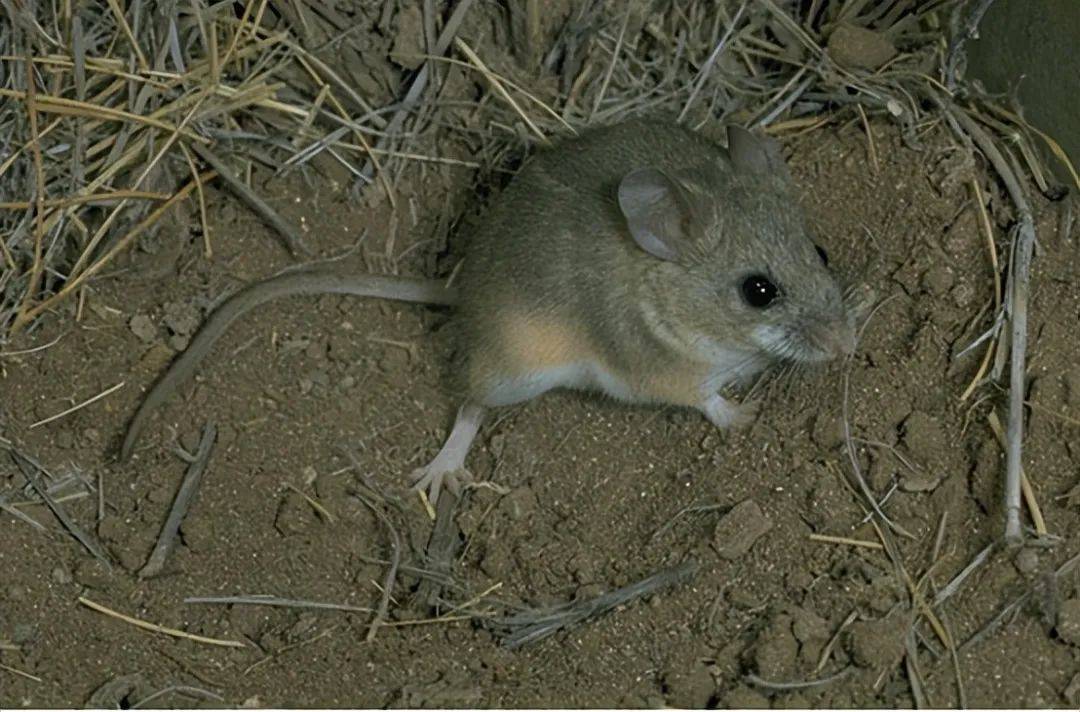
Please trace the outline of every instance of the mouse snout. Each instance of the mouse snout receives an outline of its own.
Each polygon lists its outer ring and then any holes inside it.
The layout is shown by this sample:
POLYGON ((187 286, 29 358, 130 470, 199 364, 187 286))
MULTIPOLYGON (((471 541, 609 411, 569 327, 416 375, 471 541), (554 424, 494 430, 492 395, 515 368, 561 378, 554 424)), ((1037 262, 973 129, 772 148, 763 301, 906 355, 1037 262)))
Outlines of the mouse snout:
POLYGON ((845 317, 839 319, 827 321, 810 328, 808 332, 809 341, 818 349, 821 355, 821 360, 828 360, 853 354, 856 347, 856 335, 854 327, 850 320, 845 317))

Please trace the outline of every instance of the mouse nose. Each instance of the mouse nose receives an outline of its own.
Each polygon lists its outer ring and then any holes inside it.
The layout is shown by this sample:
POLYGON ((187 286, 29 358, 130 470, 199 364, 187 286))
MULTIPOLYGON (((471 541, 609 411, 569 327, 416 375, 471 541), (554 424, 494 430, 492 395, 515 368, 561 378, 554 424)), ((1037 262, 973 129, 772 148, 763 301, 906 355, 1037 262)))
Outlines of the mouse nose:
POLYGON ((856 335, 854 327, 848 319, 844 318, 821 324, 815 331, 813 340, 828 359, 851 355, 855 352, 856 344, 856 335))

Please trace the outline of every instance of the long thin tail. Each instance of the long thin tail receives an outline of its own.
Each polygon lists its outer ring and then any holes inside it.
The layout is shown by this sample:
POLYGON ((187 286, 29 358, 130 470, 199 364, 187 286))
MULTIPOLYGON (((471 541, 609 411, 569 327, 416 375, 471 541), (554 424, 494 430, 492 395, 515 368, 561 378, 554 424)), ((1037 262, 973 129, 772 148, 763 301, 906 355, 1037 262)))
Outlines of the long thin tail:
POLYGON ((393 276, 349 275, 318 268, 287 273, 248 285, 219 306, 201 327, 185 351, 175 360, 142 401, 129 425, 121 449, 120 458, 123 462, 129 459, 140 434, 153 412, 167 400, 180 385, 189 379, 216 342, 236 319, 262 304, 281 297, 305 294, 345 294, 437 305, 457 304, 457 290, 438 281, 393 276))

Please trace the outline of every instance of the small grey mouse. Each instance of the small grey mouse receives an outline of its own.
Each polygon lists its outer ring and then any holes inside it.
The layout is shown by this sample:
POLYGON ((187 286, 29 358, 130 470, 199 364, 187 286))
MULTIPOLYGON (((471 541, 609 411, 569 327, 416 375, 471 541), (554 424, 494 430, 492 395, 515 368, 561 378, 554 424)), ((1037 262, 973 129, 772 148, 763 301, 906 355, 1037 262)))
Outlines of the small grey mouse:
POLYGON ((436 281, 372 275, 341 275, 323 267, 287 273, 246 287, 220 306, 145 398, 131 422, 120 453, 127 460, 148 417, 193 371, 233 320, 261 303, 291 294, 343 293, 457 307, 452 321, 459 354, 454 370, 464 399, 448 437, 433 461, 413 473, 413 482, 435 501, 444 485, 455 491, 466 476, 465 458, 488 408, 516 404, 558 387, 597 391, 626 402, 694 407, 719 428, 739 425, 752 417, 753 406, 733 404, 717 393, 723 385, 744 381, 777 361, 820 362, 855 350, 855 317, 827 266, 826 254, 812 241, 777 144, 737 127, 728 127, 726 148, 687 128, 670 122, 640 119, 592 130, 533 157, 497 198, 469 240, 458 288, 436 281))

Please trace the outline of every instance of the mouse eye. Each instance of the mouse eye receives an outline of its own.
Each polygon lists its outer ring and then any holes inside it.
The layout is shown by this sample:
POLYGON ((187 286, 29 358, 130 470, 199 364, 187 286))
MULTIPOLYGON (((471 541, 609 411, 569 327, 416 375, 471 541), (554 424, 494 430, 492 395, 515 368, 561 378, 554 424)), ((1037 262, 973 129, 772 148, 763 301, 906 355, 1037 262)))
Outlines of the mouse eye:
POLYGON ((815 249, 823 264, 823 265, 828 266, 828 256, 826 252, 821 246, 815 245, 815 249))
POLYGON ((755 274, 746 278, 742 283, 741 288, 742 294, 747 303, 756 308, 763 308, 768 306, 777 298, 779 290, 773 282, 763 275, 755 274))

